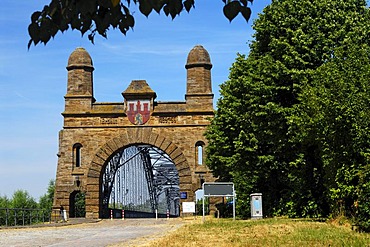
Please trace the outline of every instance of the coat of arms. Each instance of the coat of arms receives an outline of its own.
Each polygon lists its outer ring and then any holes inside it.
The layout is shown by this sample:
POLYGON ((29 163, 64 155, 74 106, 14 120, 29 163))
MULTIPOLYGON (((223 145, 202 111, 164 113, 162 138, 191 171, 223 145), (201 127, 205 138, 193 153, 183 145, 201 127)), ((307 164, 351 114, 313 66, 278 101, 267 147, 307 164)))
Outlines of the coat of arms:
POLYGON ((127 115, 130 122, 136 125, 140 125, 144 124, 149 120, 150 116, 150 100, 129 100, 131 101, 127 101, 127 115))

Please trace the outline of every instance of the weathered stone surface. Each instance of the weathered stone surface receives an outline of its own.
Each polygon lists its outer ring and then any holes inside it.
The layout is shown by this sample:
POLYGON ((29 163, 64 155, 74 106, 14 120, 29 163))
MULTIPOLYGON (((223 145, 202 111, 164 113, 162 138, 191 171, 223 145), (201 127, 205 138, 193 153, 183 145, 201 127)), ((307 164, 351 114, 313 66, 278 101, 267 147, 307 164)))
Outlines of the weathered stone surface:
POLYGON ((180 184, 180 190, 183 191, 191 191, 191 193, 187 193, 191 195, 193 194, 192 188, 192 184, 188 183, 190 184, 180 184))
POLYGON ((172 156, 170 155, 176 150, 177 146, 175 144, 171 143, 170 144, 165 150, 162 151, 165 151, 168 155, 172 156))
POLYGON ((171 159, 174 160, 181 156, 182 155, 182 151, 178 148, 176 148, 170 155, 171 159))
POLYGON ((154 146, 158 147, 162 147, 161 146, 165 139, 164 137, 160 135, 159 137, 158 135, 158 139, 157 137, 155 144, 154 142, 154 146))
MULTIPOLYGON (((65 95, 64 126, 59 135, 59 154, 56 178, 56 187, 54 203, 54 208, 59 208, 61 204, 69 211, 70 196, 76 191, 85 192, 86 212, 86 218, 99 218, 102 211, 101 204, 102 197, 101 192, 102 174, 109 159, 117 152, 133 144, 148 144, 156 147, 167 153, 173 161, 179 173, 180 183, 180 190, 188 193, 188 198, 182 201, 194 200, 195 190, 200 187, 200 176, 206 181, 215 181, 206 165, 198 166, 196 147, 197 143, 207 144, 204 135, 205 130, 213 116, 213 94, 211 90, 211 63, 208 52, 201 46, 195 46, 189 54, 186 65, 187 73, 187 84, 186 101, 172 102, 155 102, 156 94, 146 81, 141 80, 132 82, 123 93, 124 98, 123 102, 96 103, 93 94, 93 64, 90 56, 83 48, 79 48, 71 54, 67 67, 68 73, 67 94, 65 95), (139 122, 132 123, 127 107, 127 100, 133 101, 140 100, 151 105, 147 112, 140 112, 144 114, 150 114, 147 122, 139 122), (76 157, 75 143, 81 145, 80 162, 76 157)), ((146 116, 134 115, 139 118, 146 116)))
POLYGON ((182 176, 180 179, 180 183, 183 184, 188 184, 186 183, 191 184, 192 184, 192 178, 189 174, 188 176, 182 176))
POLYGON ((149 140, 149 144, 154 145, 158 137, 158 134, 152 132, 149 140))

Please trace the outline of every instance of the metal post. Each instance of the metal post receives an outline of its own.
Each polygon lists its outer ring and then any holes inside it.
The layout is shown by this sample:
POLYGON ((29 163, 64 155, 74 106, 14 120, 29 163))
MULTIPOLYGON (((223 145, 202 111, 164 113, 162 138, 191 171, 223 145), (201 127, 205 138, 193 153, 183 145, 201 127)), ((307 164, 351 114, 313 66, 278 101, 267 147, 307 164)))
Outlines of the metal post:
MULTIPOLYGON (((204 198, 205 200, 205 195, 203 195, 202 203, 203 201, 202 206, 203 214, 202 221, 204 224, 205 220, 205 202, 204 198)), ((203 186, 203 190, 204 192, 204 188, 203 186)))
POLYGON ((8 226, 8 217, 9 213, 8 210, 10 209, 6 208, 6 226, 8 226))
POLYGON ((155 209, 155 212, 156 220, 158 220, 158 209, 155 209))
POLYGON ((113 210, 111 210, 110 213, 110 219, 113 220, 113 210))
POLYGON ((122 220, 124 220, 125 216, 124 209, 122 209, 122 220))
POLYGON ((233 198, 233 220, 235 220, 235 200, 236 194, 234 188, 233 189, 234 193, 233 198))
POLYGON ((169 220, 169 209, 168 208, 166 213, 167 215, 167 220, 169 220))

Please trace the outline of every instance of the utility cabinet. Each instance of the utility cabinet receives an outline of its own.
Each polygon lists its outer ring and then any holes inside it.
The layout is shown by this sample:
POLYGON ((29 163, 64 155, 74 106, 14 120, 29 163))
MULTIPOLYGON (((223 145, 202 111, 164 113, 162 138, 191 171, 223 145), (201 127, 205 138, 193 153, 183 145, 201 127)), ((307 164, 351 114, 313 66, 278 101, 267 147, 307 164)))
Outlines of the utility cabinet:
POLYGON ((251 218, 254 219, 259 219, 263 218, 262 203, 262 193, 252 193, 254 194, 250 194, 251 200, 251 218))

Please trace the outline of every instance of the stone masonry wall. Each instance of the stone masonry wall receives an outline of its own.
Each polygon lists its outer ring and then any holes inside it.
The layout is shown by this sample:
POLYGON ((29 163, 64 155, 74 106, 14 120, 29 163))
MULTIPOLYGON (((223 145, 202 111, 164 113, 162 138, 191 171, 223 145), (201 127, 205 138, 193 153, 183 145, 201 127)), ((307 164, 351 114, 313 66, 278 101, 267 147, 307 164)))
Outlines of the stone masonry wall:
POLYGON ((195 191, 201 187, 200 179, 209 182, 214 180, 210 171, 204 164, 198 166, 197 144, 207 145, 204 133, 213 116, 213 95, 211 91, 210 71, 211 66, 208 53, 202 46, 195 46, 189 54, 187 67, 188 71, 186 102, 155 102, 156 94, 145 81, 133 81, 123 93, 124 102, 116 103, 96 103, 93 94, 92 74, 93 70, 91 56, 82 48, 77 48, 71 55, 68 61, 68 80, 67 93, 65 97, 64 125, 59 134, 59 146, 55 193, 53 207, 57 210, 61 205, 69 212, 71 194, 77 191, 84 192, 86 201, 86 218, 101 218, 102 202, 102 177, 106 164, 115 153, 131 145, 140 144, 148 144, 156 147, 167 153, 175 164, 179 174, 181 192, 187 192, 189 198, 179 201, 195 201, 195 191), (150 100, 150 117, 147 122, 136 125, 129 120, 127 110, 127 99, 132 100, 150 100), (76 167, 75 163, 74 150, 75 145, 81 145, 81 167, 76 167))

